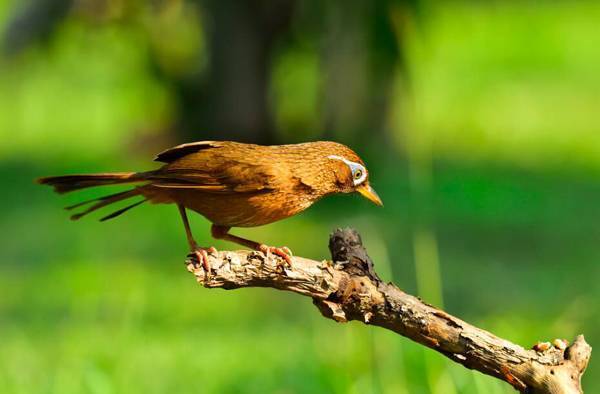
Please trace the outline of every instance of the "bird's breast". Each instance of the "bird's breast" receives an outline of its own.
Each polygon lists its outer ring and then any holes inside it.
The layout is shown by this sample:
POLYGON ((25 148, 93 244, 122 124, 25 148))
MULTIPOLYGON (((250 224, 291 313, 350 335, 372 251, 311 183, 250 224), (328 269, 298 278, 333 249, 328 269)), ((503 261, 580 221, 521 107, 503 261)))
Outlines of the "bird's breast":
POLYGON ((209 193, 192 190, 174 190, 171 199, 175 202, 180 203, 186 207, 199 213, 215 224, 223 226, 236 227, 255 227, 281 220, 299 213, 309 207, 315 200, 312 196, 305 194, 299 195, 292 192, 280 191, 266 191, 259 193, 209 193))

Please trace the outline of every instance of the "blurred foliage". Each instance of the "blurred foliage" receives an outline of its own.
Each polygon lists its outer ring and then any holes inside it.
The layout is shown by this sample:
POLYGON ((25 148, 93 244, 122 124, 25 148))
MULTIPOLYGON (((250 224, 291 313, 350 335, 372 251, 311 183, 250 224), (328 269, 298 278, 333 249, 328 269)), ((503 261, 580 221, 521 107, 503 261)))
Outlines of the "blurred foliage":
MULTIPOLYGON (((379 210, 357 197, 331 196, 298 217, 256 229, 234 229, 235 233, 277 245, 289 245, 296 254, 319 259, 328 256, 326 242, 329 230, 340 225, 358 228, 383 277, 471 322, 525 346, 559 336, 570 339, 582 332, 593 346, 600 340, 600 286, 600 227, 600 119, 595 112, 600 99, 599 4, 592 2, 551 1, 449 2, 382 0, 371 2, 277 1, 270 7, 263 2, 79 0, 0 0, 0 29, 3 33, 0 61, 0 173, 4 211, 0 221, 0 391, 12 393, 252 392, 301 393, 508 393, 507 385, 463 368, 430 351, 390 333, 357 324, 340 325, 322 319, 306 299, 262 289, 225 292, 200 289, 180 264, 187 247, 176 210, 170 206, 141 206, 121 218, 101 224, 89 219, 71 224, 61 207, 108 191, 89 190, 60 198, 31 183, 35 177, 52 174, 152 168, 151 155, 183 139, 232 138, 288 143, 329 137, 352 145, 368 162, 374 185, 387 205, 379 210)), ((593 359, 583 381, 588 393, 600 390, 600 375, 593 359)), ((208 222, 195 216, 193 222, 196 237, 208 241, 208 222)), ((232 246, 216 241, 217 249, 232 246)))
POLYGON ((412 110, 407 115, 418 129, 431 135, 435 151, 444 156, 457 156, 462 159, 504 161, 530 167, 561 167, 565 165, 598 169, 600 165, 600 120, 597 115, 596 103, 600 102, 600 53, 594 49, 599 37, 597 21, 600 17, 600 4, 593 2, 511 2, 491 5, 468 3, 449 3, 431 8, 418 33, 406 35, 410 74, 412 110))

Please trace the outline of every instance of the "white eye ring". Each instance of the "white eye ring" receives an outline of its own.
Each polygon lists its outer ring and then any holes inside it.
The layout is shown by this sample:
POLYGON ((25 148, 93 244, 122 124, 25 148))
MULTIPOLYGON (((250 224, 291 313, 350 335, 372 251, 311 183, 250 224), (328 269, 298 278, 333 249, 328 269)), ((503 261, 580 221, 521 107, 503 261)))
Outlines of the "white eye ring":
POLYGON ((362 164, 350 161, 340 156, 335 155, 331 155, 327 157, 330 159, 339 160, 345 163, 350 168, 352 175, 354 187, 355 186, 359 185, 365 181, 368 175, 366 169, 362 164), (357 178, 357 174, 360 174, 357 178))

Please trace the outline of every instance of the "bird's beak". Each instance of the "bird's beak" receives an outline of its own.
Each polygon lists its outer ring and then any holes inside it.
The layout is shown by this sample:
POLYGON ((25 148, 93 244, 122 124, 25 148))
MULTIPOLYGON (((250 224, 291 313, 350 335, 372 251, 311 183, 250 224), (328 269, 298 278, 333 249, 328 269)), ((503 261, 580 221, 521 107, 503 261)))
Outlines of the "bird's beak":
POLYGON ((368 183, 364 183, 356 188, 356 191, 360 193, 363 196, 375 204, 379 206, 383 206, 383 202, 375 191, 368 183))

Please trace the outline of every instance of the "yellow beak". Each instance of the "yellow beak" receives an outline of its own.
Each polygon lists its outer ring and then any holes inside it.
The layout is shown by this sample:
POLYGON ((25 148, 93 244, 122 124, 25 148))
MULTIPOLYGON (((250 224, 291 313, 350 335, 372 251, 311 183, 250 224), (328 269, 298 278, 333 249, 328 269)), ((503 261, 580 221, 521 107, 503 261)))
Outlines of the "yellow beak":
POLYGON ((363 196, 375 204, 379 206, 383 206, 383 202, 375 191, 369 184, 365 183, 356 188, 357 193, 358 192, 363 196))

